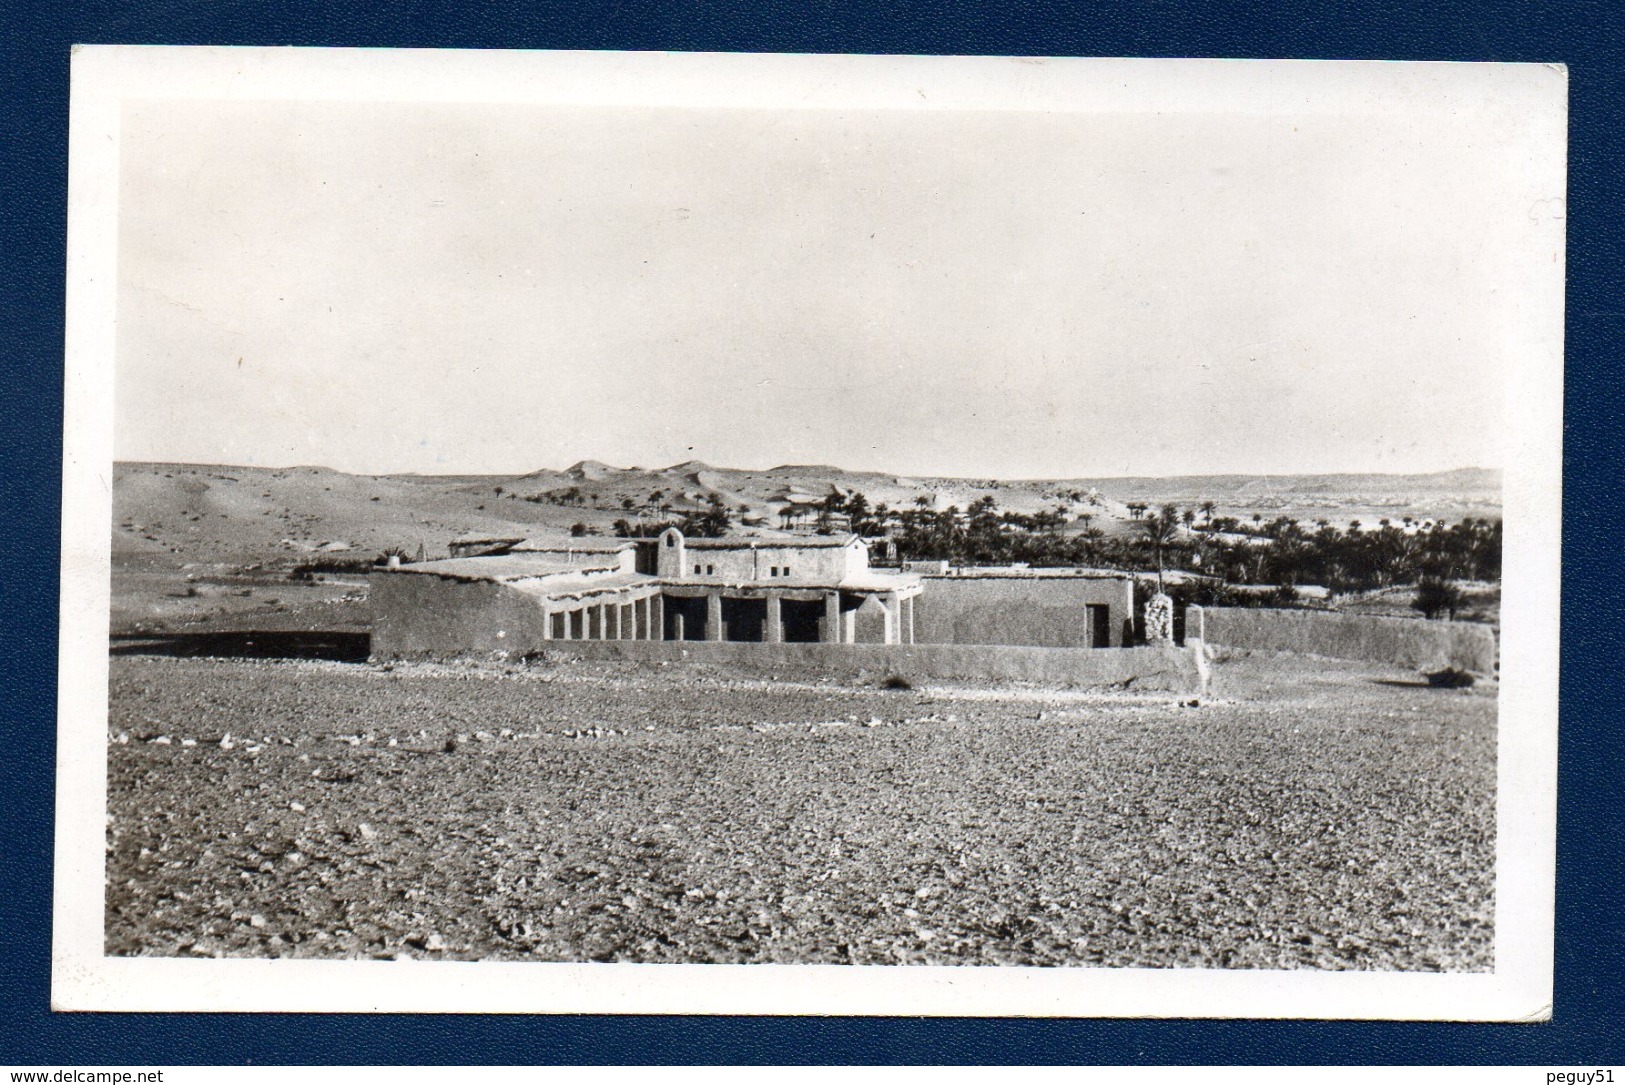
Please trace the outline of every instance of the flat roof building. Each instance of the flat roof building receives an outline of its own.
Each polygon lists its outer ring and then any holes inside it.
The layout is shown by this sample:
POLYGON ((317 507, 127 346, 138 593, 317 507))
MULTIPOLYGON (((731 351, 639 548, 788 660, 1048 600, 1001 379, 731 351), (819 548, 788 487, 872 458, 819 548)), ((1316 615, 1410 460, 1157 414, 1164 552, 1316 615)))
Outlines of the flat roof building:
POLYGON ((1125 576, 1087 578, 1022 570, 1018 576, 948 577, 870 568, 868 544, 857 535, 688 537, 673 527, 652 539, 569 538, 552 540, 466 537, 453 543, 453 557, 383 570, 373 577, 374 654, 384 656, 534 650, 542 641, 627 640, 910 645, 920 643, 1060 647, 1118 647, 1132 643, 1132 579, 1125 576))

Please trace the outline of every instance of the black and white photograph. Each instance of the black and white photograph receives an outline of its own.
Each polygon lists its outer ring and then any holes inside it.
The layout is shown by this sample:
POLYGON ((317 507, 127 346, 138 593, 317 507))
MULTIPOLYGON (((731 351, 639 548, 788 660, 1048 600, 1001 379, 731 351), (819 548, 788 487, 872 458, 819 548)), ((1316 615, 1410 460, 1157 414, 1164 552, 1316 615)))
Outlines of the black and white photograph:
POLYGON ((1551 65, 105 48, 76 55, 73 86, 55 992, 58 1009, 848 1013, 1540 1019, 1550 1011, 1557 684, 1566 72, 1551 65))

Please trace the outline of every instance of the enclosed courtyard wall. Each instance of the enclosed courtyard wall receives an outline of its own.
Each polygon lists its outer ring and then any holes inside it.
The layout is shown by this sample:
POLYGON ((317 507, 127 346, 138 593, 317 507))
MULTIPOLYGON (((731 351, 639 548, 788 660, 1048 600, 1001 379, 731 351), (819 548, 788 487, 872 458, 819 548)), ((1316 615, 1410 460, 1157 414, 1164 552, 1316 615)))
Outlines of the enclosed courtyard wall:
POLYGON ((964 645, 804 644, 760 644, 724 642, 553 641, 542 655, 545 659, 675 663, 681 661, 746 667, 776 674, 801 673, 825 676, 881 678, 894 675, 913 681, 925 679, 1020 681, 1052 686, 1127 688, 1141 690, 1201 693, 1207 678, 1206 663, 1198 650, 1186 648, 1077 649, 964 645))
POLYGON ((1199 651, 1174 648, 1116 648, 1104 649, 960 644, 851 644, 547 639, 544 635, 543 610, 535 597, 506 585, 427 575, 381 574, 372 577, 373 627, 370 652, 374 659, 531 658, 672 662, 689 661, 759 668, 772 672, 877 678, 895 674, 908 679, 1024 681, 1049 685, 1201 692, 1206 680, 1206 663, 1199 651))
POLYGON ((1344 614, 1289 609, 1191 607, 1186 614, 1186 640, 1199 639, 1215 647, 1292 652, 1336 658, 1389 663, 1419 669, 1454 667, 1482 674, 1494 673, 1497 659, 1496 634, 1484 624, 1344 614))
POLYGON ((1093 617, 1106 623, 1102 642, 1113 647, 1132 642, 1132 634, 1124 629, 1132 619, 1132 584, 1128 579, 1030 575, 1000 576, 927 576, 921 593, 914 601, 914 637, 916 644, 989 645, 1086 648, 1097 644, 1089 606, 1107 607, 1104 619, 1097 610, 1093 617))
POLYGON ((371 653, 377 659, 425 657, 482 656, 498 651, 525 652, 546 643, 544 632, 545 613, 535 597, 497 582, 462 580, 425 574, 387 573, 370 577, 369 600, 372 616, 371 653))

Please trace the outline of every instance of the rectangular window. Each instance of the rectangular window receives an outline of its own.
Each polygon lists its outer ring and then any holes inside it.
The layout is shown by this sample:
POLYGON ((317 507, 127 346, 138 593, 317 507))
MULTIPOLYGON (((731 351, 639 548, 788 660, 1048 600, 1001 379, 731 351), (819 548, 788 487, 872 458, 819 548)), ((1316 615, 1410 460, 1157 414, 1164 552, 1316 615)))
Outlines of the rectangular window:
POLYGON ((702 572, 702 566, 698 564, 694 565, 694 574, 699 576, 702 572))
POLYGON ((706 565, 706 575, 714 575, 714 565, 706 565))

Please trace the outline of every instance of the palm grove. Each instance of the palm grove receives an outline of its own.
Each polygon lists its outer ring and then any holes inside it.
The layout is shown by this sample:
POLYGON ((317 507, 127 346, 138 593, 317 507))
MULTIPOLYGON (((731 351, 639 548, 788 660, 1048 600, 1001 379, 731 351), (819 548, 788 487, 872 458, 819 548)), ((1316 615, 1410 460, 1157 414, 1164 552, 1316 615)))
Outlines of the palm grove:
MULTIPOLYGON (((1182 603, 1291 605, 1299 600, 1299 585, 1321 585, 1332 596, 1415 584, 1415 607, 1430 617, 1454 616, 1464 597, 1455 581, 1497 581, 1501 575, 1502 527, 1500 520, 1468 517, 1455 522, 1407 517, 1336 526, 1326 520, 1218 516, 1212 500, 1190 507, 1128 503, 1130 530, 1108 532, 1095 524, 1088 494, 1062 492, 1055 507, 1028 514, 1000 509, 992 496, 981 497, 964 508, 935 509, 929 495, 898 509, 871 503, 862 492, 834 489, 819 502, 785 507, 779 514, 780 528, 819 531, 849 530, 870 538, 889 538, 897 560, 945 560, 957 565, 1082 566, 1159 574, 1177 569, 1182 574, 1166 588, 1182 603)), ((732 529, 736 513, 714 495, 697 509, 678 515, 659 491, 637 509, 637 520, 617 519, 614 530, 624 536, 652 536, 674 523, 690 535, 717 536, 732 529)))

